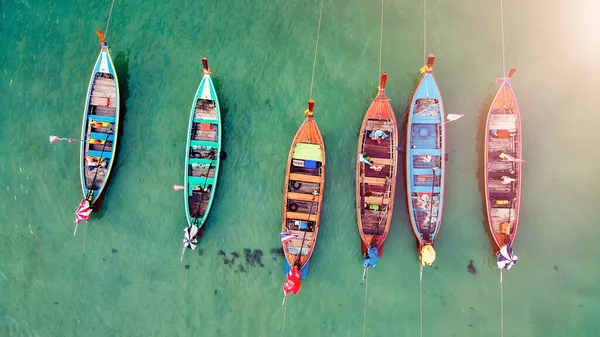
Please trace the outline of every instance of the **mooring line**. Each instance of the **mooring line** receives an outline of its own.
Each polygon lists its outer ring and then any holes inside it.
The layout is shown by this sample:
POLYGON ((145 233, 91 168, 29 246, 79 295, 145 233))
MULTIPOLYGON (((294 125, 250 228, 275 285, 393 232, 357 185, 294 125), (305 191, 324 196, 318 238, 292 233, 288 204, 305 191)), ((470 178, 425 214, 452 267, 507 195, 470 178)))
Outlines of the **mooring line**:
POLYGON ((423 270, 423 266, 421 263, 420 268, 420 276, 419 274, 420 280, 420 290, 419 295, 420 303, 419 307, 420 311, 420 337, 424 336, 423 335, 423 305, 422 292, 423 294, 422 287, 422 280, 423 270))
POLYGON ((424 23, 423 42, 423 48, 424 60, 423 64, 427 64, 427 54, 426 50, 427 48, 426 44, 427 28, 426 30, 427 24, 427 0, 424 0, 424 8, 423 12, 424 18, 424 23))
POLYGON ((502 44, 502 61, 503 69, 502 76, 506 76, 505 65, 505 41, 503 13, 503 0, 500 0, 500 8, 501 24, 502 44))
POLYGON ((111 5, 107 22, 106 27, 104 31, 104 35, 106 38, 108 30, 111 18, 114 5, 115 1, 116 0, 112 0, 112 1, 111 5))
POLYGON ((365 286, 364 304, 363 315, 363 337, 366 335, 366 322, 367 308, 367 304, 368 284, 368 268, 366 268, 366 272, 365 279, 366 277, 365 286))
POLYGON ((310 96, 308 96, 312 99, 314 80, 317 54, 319 42, 320 32, 321 23, 322 19, 322 12, 324 0, 321 0, 319 15, 318 25, 317 29, 316 44, 313 63, 312 74, 310 89, 310 96))
POLYGON ((503 307, 503 285, 502 272, 502 268, 500 271, 500 312, 501 320, 500 318, 501 324, 501 337, 505 336, 504 335, 504 327, 503 320, 504 322, 503 315, 504 310, 503 307))
POLYGON ((380 29, 380 38, 379 57, 379 66, 378 79, 380 75, 382 70, 382 51, 383 31, 383 24, 384 4, 384 0, 382 0, 381 3, 381 10, 380 29))

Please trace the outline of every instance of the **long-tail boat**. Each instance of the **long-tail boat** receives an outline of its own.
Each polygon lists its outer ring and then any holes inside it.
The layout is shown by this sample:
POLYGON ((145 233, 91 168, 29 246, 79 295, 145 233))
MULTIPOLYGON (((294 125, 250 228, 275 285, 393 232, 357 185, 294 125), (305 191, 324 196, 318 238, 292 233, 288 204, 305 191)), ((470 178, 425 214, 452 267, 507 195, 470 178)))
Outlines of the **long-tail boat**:
POLYGON ((434 242, 439 232, 442 220, 442 215, 444 195, 444 186, 446 162, 445 157, 445 118, 443 102, 440 92, 432 72, 435 56, 430 54, 427 63, 421 70, 423 75, 412 98, 408 118, 406 134, 406 178, 408 210, 412 228, 418 242, 419 258, 422 266, 427 265, 431 267, 435 259, 434 242))
POLYGON ((356 169, 356 198, 357 220, 361 241, 361 252, 365 259, 363 263, 364 268, 374 267, 383 250, 384 242, 388 234, 391 222, 394 202, 397 168, 397 149, 398 145, 397 122, 385 90, 387 73, 381 74, 378 93, 364 116, 359 136, 356 169))
POLYGON ((488 113, 485 132, 485 188, 488 224, 495 243, 495 252, 503 251, 499 256, 499 267, 510 266, 517 260, 512 253, 512 244, 517 233, 521 193, 522 143, 520 112, 511 84, 511 79, 517 69, 513 68, 506 77, 499 80, 502 84, 496 95, 488 113))
POLYGON ((89 220, 89 215, 96 202, 100 197, 107 184, 115 158, 119 123, 119 88, 117 74, 110 53, 110 48, 105 41, 102 31, 98 29, 97 34, 101 44, 101 49, 90 78, 83 115, 81 136, 80 161, 80 176, 83 198, 77 210, 76 219, 77 224, 82 220, 89 220))
POLYGON ((303 278, 307 277, 309 263, 316 243, 322 207, 324 185, 325 181, 325 150, 322 136, 313 115, 314 107, 314 102, 311 98, 308 103, 308 108, 305 112, 306 118, 294 137, 289 153, 284 188, 282 226, 281 240, 285 257, 284 269, 286 274, 299 274, 303 278))
POLYGON ((221 143, 221 137, 222 133, 219 101, 210 74, 207 58, 203 57, 202 61, 204 74, 194 98, 190 114, 187 137, 186 154, 184 176, 184 200, 188 227, 184 229, 185 233, 182 250, 182 258, 186 248, 195 249, 198 239, 202 234, 203 226, 209 214, 213 202, 216 189, 220 163, 221 143))

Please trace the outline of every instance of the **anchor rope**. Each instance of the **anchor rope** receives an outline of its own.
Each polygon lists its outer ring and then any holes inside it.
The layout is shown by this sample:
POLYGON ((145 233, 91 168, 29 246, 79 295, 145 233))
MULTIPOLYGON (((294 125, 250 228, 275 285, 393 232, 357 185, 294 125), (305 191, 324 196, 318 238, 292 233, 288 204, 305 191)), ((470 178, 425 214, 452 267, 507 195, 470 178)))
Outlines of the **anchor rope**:
POLYGON ((503 71, 502 73, 504 77, 506 75, 505 66, 505 38, 504 29, 503 10, 503 0, 500 0, 500 7, 501 25, 502 45, 502 60, 503 71))

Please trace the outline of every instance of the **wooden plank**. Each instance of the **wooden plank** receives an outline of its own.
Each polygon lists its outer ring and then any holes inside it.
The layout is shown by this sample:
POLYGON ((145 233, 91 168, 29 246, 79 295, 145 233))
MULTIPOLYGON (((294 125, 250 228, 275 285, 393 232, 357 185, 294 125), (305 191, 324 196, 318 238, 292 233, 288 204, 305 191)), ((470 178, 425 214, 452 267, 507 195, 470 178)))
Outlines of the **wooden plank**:
POLYGON ((380 130, 390 132, 394 131, 393 130, 393 124, 391 121, 375 120, 368 120, 365 126, 365 130, 380 130))
POLYGON ((92 88, 94 90, 96 90, 109 93, 114 92, 116 92, 116 89, 114 85, 106 85, 94 84, 92 88))
POLYGON ((314 200, 316 202, 320 202, 321 197, 320 196, 320 195, 315 196, 312 194, 297 193, 293 192, 288 192, 287 196, 289 201, 289 199, 311 202, 314 200))
POLYGON ((386 179, 384 178, 365 177, 364 177, 363 180, 363 182, 368 184, 375 185, 382 185, 386 184, 386 179))
POLYGON ((321 177, 319 176, 306 175, 304 174, 291 173, 289 177, 290 180, 303 181, 319 183, 321 182, 321 177))
POLYGON ((318 216, 314 214, 309 214, 293 212, 286 212, 286 218, 296 220, 309 220, 316 221, 318 218, 318 216))
POLYGON ((516 115, 508 114, 495 114, 490 116, 489 125, 489 129, 506 130, 512 130, 512 131, 516 130, 516 115))
POLYGON ((195 113, 195 118, 199 119, 212 120, 218 120, 217 115, 215 114, 197 113, 195 113))
POLYGON ((372 157, 370 158, 374 165, 382 165, 393 166, 394 164, 392 159, 380 158, 372 158, 372 157))
POLYGON ((377 197, 371 196, 369 197, 365 197, 364 200, 365 203, 370 204, 383 205, 381 204, 389 205, 390 200, 387 198, 377 197))
POLYGON ((104 85, 109 86, 113 86, 114 88, 115 83, 114 79, 110 79, 98 77, 99 78, 95 78, 93 83, 96 84, 104 85))

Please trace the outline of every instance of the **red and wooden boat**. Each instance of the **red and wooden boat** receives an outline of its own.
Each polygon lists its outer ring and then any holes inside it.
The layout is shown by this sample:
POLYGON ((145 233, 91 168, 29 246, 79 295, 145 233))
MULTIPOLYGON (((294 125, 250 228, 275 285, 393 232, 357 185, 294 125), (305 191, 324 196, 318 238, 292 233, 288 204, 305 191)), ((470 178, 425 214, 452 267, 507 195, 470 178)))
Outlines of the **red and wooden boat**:
POLYGON ((392 217, 396 182, 398 137, 397 132, 397 122, 390 103, 385 92, 387 73, 381 74, 378 93, 367 111, 362 123, 358 143, 358 157, 356 167, 356 198, 357 222, 362 244, 362 253, 365 258, 364 267, 373 267, 382 253, 384 242, 388 234, 392 217))
POLYGON ((485 189, 488 224, 495 243, 495 253, 503 249, 512 256, 512 245, 517 233, 521 193, 522 147, 521 121, 519 108, 511 84, 511 79, 517 69, 513 68, 506 77, 499 80, 502 84, 493 101, 487 116, 485 142, 485 189))
POLYGON ((291 271, 300 274, 302 278, 307 277, 308 267, 316 242, 322 205, 323 191, 325 180, 325 151, 323 139, 313 115, 314 102, 311 98, 308 103, 308 109, 304 112, 307 116, 294 138, 289 153, 284 188, 282 230, 281 238, 285 260, 284 270, 287 275, 291 271))

